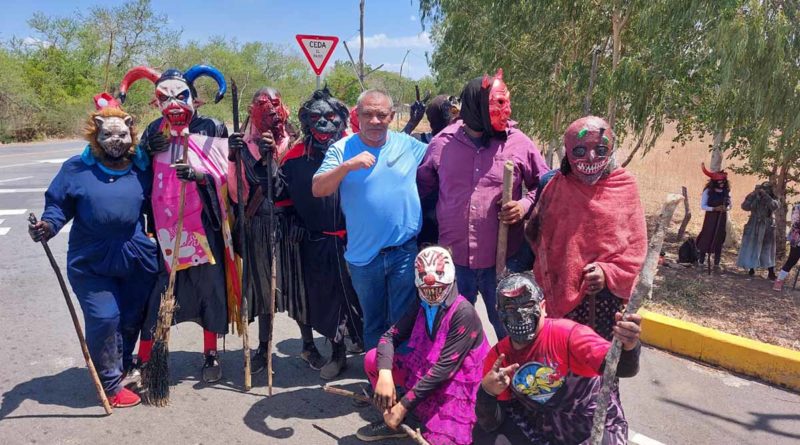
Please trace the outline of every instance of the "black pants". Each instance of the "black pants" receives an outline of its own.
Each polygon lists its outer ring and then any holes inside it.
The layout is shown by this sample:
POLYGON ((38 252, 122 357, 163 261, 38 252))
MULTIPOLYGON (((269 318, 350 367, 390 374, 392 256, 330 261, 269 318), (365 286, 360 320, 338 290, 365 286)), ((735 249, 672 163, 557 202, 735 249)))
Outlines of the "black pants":
POLYGON ((783 265, 782 270, 788 273, 797 263, 800 258, 800 246, 792 246, 789 253, 788 257, 783 265))

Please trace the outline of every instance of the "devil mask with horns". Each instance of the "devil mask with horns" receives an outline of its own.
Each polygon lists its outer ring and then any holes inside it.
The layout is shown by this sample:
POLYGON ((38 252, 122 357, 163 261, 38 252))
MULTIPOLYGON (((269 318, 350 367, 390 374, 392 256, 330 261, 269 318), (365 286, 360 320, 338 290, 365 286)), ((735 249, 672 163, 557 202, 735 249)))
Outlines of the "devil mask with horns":
POLYGON ((149 80, 155 84, 155 95, 154 102, 159 108, 164 118, 170 124, 170 130, 173 135, 179 135, 181 130, 188 127, 195 114, 195 109, 201 104, 196 99, 196 91, 193 83, 198 77, 205 76, 213 78, 218 83, 218 91, 215 98, 215 103, 219 102, 223 97, 226 90, 226 82, 221 72, 212 66, 204 65, 195 65, 184 73, 176 69, 169 69, 161 74, 151 68, 142 66, 135 67, 128 71, 120 84, 119 100, 124 103, 128 90, 133 83, 143 78, 149 80))
POLYGON ((331 96, 327 86, 322 89, 314 91, 311 97, 300 108, 298 113, 307 147, 312 147, 324 152, 331 145, 344 135, 349 117, 349 110, 343 102, 331 96))
POLYGON ((595 184, 607 171, 612 160, 612 156, 615 146, 615 136, 612 128, 604 119, 594 116, 586 116, 571 123, 566 130, 564 137, 564 143, 567 162, 569 163, 569 170, 573 173, 583 182, 590 185, 595 184))
POLYGON ((499 68, 493 78, 486 75, 474 79, 467 84, 461 94, 461 117, 466 125, 471 129, 478 132, 483 132, 484 140, 493 137, 505 138, 507 128, 511 113, 510 93, 503 79, 503 70, 499 68))

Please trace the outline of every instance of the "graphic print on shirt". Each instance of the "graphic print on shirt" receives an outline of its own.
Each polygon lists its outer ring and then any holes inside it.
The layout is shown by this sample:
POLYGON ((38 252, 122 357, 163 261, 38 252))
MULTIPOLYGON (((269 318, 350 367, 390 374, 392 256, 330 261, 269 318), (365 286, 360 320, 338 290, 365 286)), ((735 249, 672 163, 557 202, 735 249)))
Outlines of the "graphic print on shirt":
POLYGON ((551 363, 545 364, 533 361, 522 365, 515 373, 512 380, 512 384, 516 393, 536 402, 540 404, 544 404, 551 399, 554 394, 561 388, 564 383, 564 375, 560 374, 557 369, 557 365, 551 363))

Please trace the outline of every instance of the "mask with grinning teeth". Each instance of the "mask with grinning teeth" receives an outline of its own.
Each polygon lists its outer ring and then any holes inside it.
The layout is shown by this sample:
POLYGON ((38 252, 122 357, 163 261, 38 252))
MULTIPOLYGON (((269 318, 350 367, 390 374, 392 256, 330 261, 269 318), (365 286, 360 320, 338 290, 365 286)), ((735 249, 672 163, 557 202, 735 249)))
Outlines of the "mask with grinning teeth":
POLYGON ((421 300, 431 306, 440 306, 455 289, 455 267, 449 252, 444 248, 437 246, 431 246, 422 250, 417 256, 415 262, 416 275, 415 276, 415 284, 418 290, 418 294, 421 300))
POLYGON ((541 303, 544 297, 540 287, 536 283, 532 273, 511 274, 500 281, 497 286, 498 314, 509 336, 515 343, 528 344, 535 338, 541 314, 541 303))
POLYGON ((586 116, 575 121, 567 128, 564 138, 565 152, 572 171, 584 183, 591 185, 597 182, 606 171, 614 149, 615 137, 610 125, 604 119, 594 116, 586 116))

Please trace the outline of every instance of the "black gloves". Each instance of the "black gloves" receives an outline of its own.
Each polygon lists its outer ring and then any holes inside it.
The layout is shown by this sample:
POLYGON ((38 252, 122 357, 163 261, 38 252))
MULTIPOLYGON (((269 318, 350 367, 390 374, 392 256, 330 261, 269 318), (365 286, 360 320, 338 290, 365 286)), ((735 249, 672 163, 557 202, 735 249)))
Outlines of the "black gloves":
POLYGON ((148 137, 144 145, 145 150, 151 157, 155 154, 166 151, 169 147, 169 142, 162 132, 156 131, 148 135, 148 137))
POLYGON ((28 229, 29 234, 33 240, 33 241, 37 242, 46 241, 53 237, 54 231, 51 224, 45 221, 40 220, 35 224, 29 224, 28 229))
POLYGON ((229 136, 228 141, 228 147, 229 151, 228 156, 229 161, 234 162, 236 161, 237 152, 238 153, 246 148, 246 145, 243 139, 243 133, 234 133, 229 136))
POLYGON ((192 181, 200 183, 205 183, 205 174, 201 172, 196 170, 187 164, 175 164, 176 174, 177 178, 183 181, 192 181))

